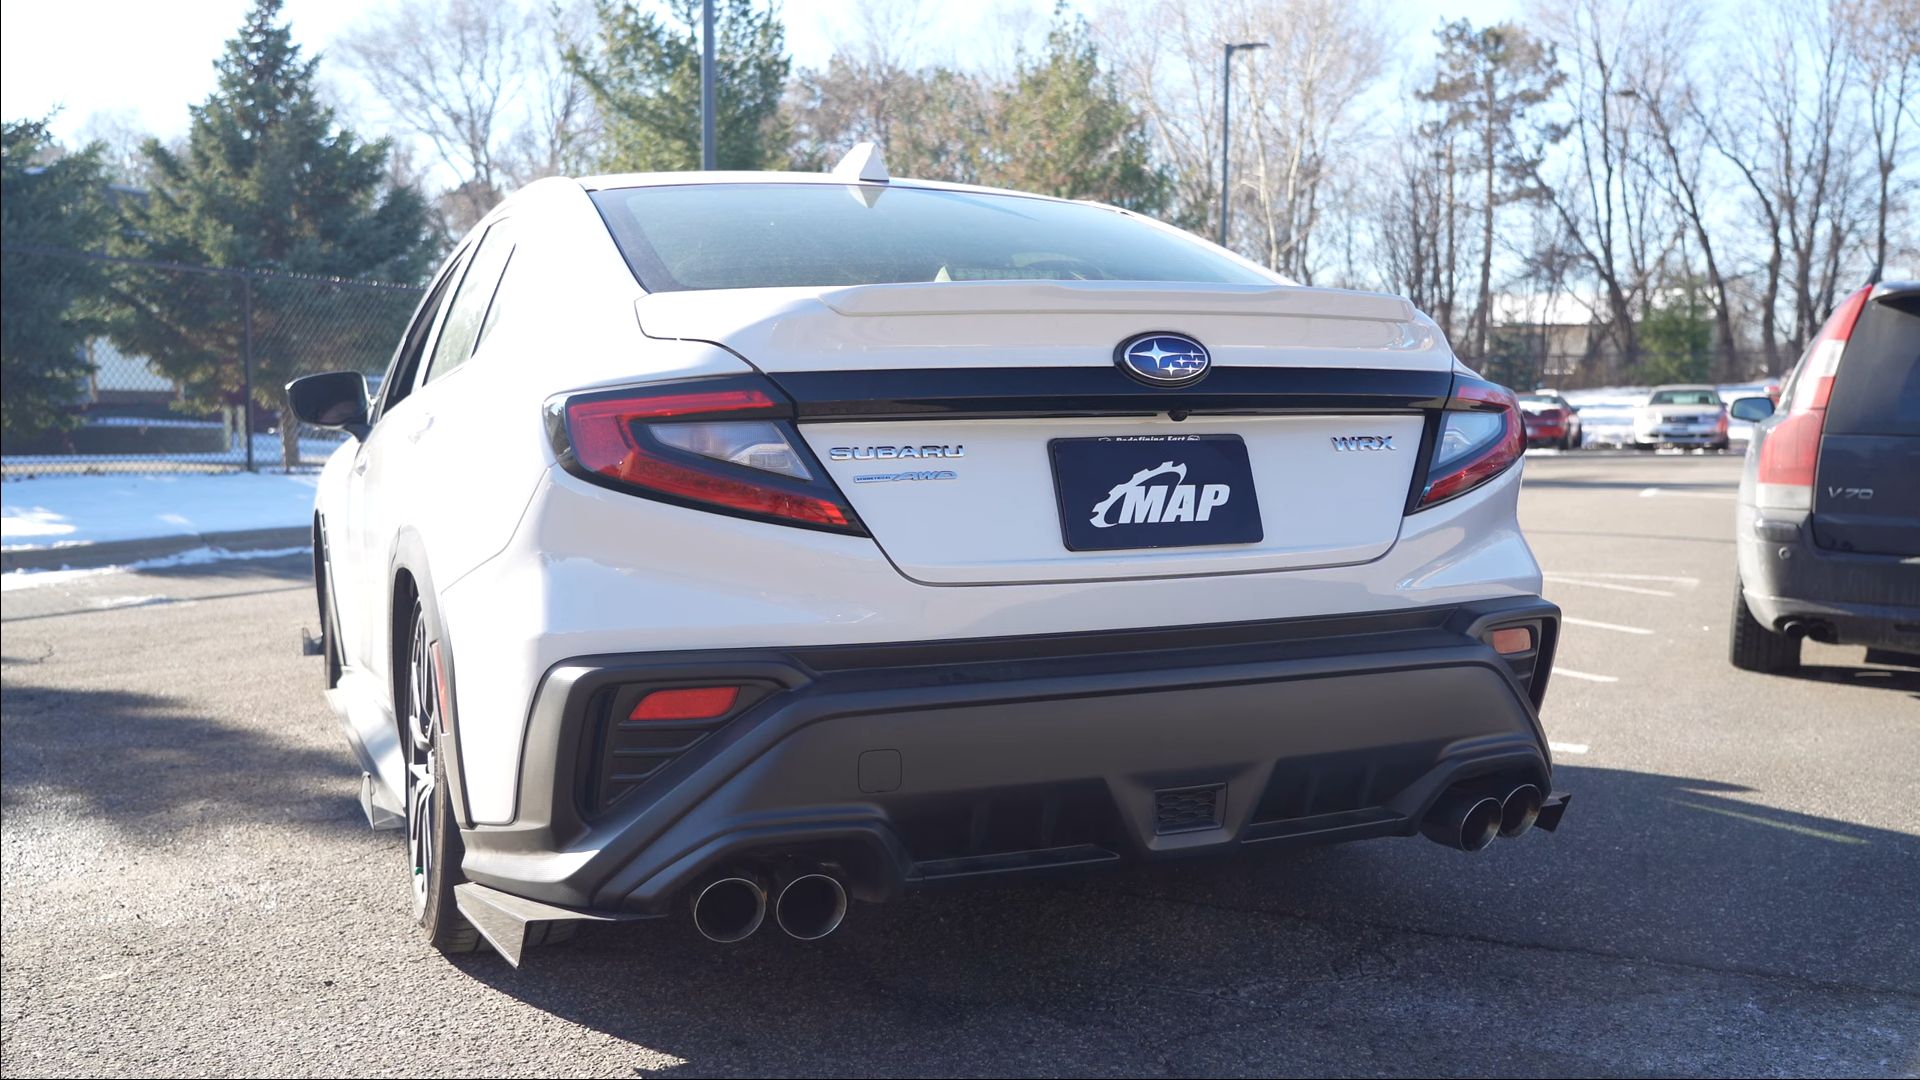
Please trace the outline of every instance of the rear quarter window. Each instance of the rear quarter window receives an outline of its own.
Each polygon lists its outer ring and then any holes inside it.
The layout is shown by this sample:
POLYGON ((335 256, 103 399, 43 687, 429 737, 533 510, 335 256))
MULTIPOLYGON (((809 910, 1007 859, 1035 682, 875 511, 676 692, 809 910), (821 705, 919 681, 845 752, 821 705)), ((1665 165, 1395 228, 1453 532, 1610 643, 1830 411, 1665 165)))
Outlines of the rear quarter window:
POLYGON ((1920 293, 1909 293, 1868 303, 1850 337, 1835 374, 1824 430, 1836 434, 1920 436, 1920 293))

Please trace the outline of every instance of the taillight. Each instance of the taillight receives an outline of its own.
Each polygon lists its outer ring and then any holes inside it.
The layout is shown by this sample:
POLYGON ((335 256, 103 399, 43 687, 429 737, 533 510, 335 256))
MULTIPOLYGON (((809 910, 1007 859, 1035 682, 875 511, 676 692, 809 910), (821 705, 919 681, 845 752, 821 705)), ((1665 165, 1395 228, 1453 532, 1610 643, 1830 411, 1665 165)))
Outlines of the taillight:
POLYGON ((865 536, 865 529, 791 426, 792 406, 768 383, 753 376, 691 379, 645 387, 571 395, 555 399, 548 406, 549 428, 557 458, 571 473, 603 486, 679 505, 757 519, 865 536))
POLYGON ((1825 414, 1841 355, 1872 289, 1870 285, 1855 292, 1835 310, 1812 341, 1803 357, 1783 416, 1773 423, 1761 444, 1756 469, 1756 504, 1762 508, 1808 510, 1812 505, 1812 493, 1825 414))
POLYGON ((1458 377, 1442 417, 1441 427, 1426 474, 1428 479, 1413 509, 1423 509, 1454 498, 1489 481, 1520 459, 1527 444, 1517 400, 1510 390, 1485 381, 1458 377))

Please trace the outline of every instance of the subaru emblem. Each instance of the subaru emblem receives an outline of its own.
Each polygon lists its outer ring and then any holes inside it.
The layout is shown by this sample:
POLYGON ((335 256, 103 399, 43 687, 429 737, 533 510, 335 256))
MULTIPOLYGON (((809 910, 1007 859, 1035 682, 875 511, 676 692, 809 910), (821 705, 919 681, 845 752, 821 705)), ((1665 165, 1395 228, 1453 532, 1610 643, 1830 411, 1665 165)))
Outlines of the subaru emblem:
POLYGON ((1210 366, 1210 357, 1205 347, 1195 340, 1181 335, 1155 332, 1136 336, 1123 342, 1115 352, 1116 362, 1124 371, 1145 383, 1158 386, 1180 386, 1194 383, 1203 378, 1210 366))

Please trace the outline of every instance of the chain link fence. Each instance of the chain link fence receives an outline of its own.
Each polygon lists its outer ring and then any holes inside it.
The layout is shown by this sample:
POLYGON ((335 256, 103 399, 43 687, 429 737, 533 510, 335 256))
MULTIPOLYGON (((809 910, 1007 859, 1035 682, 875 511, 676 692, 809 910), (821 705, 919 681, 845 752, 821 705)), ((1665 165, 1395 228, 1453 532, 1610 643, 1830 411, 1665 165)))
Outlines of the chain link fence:
POLYGON ((4 275, 20 284, 7 290, 5 310, 10 355, 5 428, 0 430, 0 469, 9 476, 55 473, 296 469, 315 467, 341 442, 341 433, 299 424, 287 413, 283 386, 293 378, 322 371, 359 370, 377 383, 424 290, 413 286, 302 276, 270 271, 199 267, 52 248, 6 246, 4 275), (64 344, 34 353, 35 342, 57 341, 64 344))

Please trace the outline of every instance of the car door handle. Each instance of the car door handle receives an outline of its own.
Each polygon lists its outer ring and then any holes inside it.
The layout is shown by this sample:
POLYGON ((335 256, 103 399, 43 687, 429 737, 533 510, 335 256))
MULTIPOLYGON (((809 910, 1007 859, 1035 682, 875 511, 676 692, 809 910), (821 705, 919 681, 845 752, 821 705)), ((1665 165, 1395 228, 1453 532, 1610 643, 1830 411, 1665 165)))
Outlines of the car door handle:
POLYGON ((406 432, 407 439, 411 442, 417 442, 433 425, 433 416, 429 414, 422 414, 406 432))

